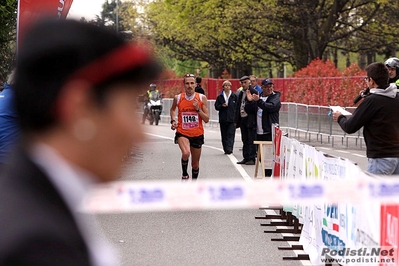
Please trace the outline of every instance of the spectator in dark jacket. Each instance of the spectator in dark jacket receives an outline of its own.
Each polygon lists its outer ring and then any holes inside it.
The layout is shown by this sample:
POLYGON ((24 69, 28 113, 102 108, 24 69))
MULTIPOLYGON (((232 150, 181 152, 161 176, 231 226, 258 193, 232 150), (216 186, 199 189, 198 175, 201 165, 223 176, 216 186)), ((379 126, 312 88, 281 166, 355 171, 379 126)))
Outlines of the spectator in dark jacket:
POLYGON ((200 93, 205 95, 205 91, 204 90, 201 86, 202 78, 200 77, 196 77, 196 83, 195 92, 200 93))
POLYGON ((240 80, 243 89, 239 92, 235 117, 236 127, 240 127, 241 133, 241 137, 243 144, 243 160, 236 163, 238 164, 255 165, 256 150, 256 146, 252 143, 255 139, 256 135, 256 117, 257 107, 255 102, 251 102, 247 100, 248 95, 257 94, 259 93, 256 90, 250 86, 250 80, 249 76, 243 76, 240 80))
POLYGON ((219 113, 219 120, 220 126, 221 138, 223 149, 225 154, 231 154, 233 151, 235 136, 235 132, 236 130, 234 122, 235 120, 235 115, 237 100, 237 95, 230 90, 232 85, 230 81, 227 80, 222 83, 223 90, 221 94, 217 98, 215 102, 215 108, 219 113))
POLYGON ((271 79, 264 79, 262 82, 262 92, 260 96, 255 94, 248 97, 248 101, 255 101, 258 107, 257 116, 257 133, 256 140, 265 141, 272 141, 272 123, 279 123, 279 111, 281 107, 280 92, 274 91, 274 85, 271 79))
MULTIPOLYGON (((274 91, 274 85, 271 79, 264 79, 261 84, 262 84, 262 91, 261 95, 256 95, 256 94, 248 96, 248 101, 252 101, 256 102, 258 108, 257 115, 257 129, 256 140, 263 141, 272 141, 272 124, 274 123, 279 124, 279 111, 281 107, 280 94, 279 92, 274 91)), ((265 172, 266 176, 271 176, 271 169, 266 169, 265 172)))
POLYGON ((14 102, 14 93, 13 89, 14 77, 14 70, 8 77, 7 83, 4 83, 4 90, 0 92, 0 167, 8 161, 9 154, 19 135, 20 129, 18 123, 18 116, 15 109, 14 102))

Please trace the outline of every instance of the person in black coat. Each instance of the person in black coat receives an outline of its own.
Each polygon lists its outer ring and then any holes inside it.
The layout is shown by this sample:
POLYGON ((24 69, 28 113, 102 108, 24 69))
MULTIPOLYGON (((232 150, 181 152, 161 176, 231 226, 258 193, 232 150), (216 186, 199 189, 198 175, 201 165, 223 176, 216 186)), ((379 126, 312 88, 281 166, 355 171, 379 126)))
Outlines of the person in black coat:
POLYGON ((76 265, 83 266, 120 265, 113 248, 96 225, 94 216, 82 213, 80 207, 91 185, 112 181, 118 178, 122 170, 123 160, 127 150, 144 138, 133 103, 146 86, 146 82, 157 78, 162 67, 154 58, 150 49, 138 44, 129 43, 114 33, 91 24, 70 20, 58 20, 52 19, 33 25, 21 41, 18 51, 14 84, 16 109, 21 129, 21 139, 11 154, 9 162, 0 173, 0 265, 50 265, 65 266, 76 265))
POLYGON ((215 102, 215 108, 219 113, 219 120, 220 126, 221 138, 223 149, 225 154, 232 154, 233 150, 235 138, 235 132, 236 130, 234 122, 235 122, 235 116, 237 100, 237 95, 230 90, 232 85, 230 81, 227 80, 222 83, 223 90, 221 94, 219 94, 215 102))
POLYGON ((243 76, 240 80, 243 89, 239 91, 235 117, 236 128, 240 128, 241 133, 241 137, 243 144, 243 159, 236 164, 255 165, 256 149, 256 145, 253 143, 256 137, 256 119, 257 107, 256 103, 252 101, 248 101, 247 98, 249 95, 258 94, 257 90, 250 86, 250 80, 249 76, 243 76))
POLYGON ((196 82, 195 92, 200 93, 205 95, 205 92, 201 85, 202 79, 202 78, 198 76, 198 77, 195 78, 196 82))
POLYGON ((257 131, 256 140, 263 141, 272 141, 272 124, 279 124, 279 111, 281 107, 280 92, 274 91, 274 85, 271 79, 264 79, 262 82, 262 91, 261 95, 252 95, 248 97, 248 101, 255 101, 258 107, 257 116, 257 131))
MULTIPOLYGON (((256 140, 261 141, 272 141, 272 124, 279 124, 279 111, 281 107, 280 92, 274 91, 274 85, 271 79, 264 79, 261 84, 262 91, 261 95, 250 95, 247 100, 251 101, 256 102, 258 108, 257 115, 257 129, 256 140)), ((271 169, 265 169, 265 176, 271 176, 272 172, 271 169)))

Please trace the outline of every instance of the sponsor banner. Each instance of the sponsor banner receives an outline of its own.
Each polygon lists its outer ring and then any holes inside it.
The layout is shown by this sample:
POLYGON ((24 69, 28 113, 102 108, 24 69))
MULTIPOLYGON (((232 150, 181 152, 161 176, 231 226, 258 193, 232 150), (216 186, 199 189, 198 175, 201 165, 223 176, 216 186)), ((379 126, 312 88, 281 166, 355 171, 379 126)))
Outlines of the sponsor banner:
POLYGON ((72 4, 73 0, 19 0, 18 11, 17 36, 18 43, 22 40, 24 33, 29 30, 29 26, 36 22, 38 19, 44 18, 65 19, 67 15, 72 4))
POLYGON ((288 166, 290 157, 291 149, 290 143, 291 143, 290 139, 288 137, 284 136, 282 136, 280 146, 280 179, 286 179, 288 174, 288 166))
POLYGON ((274 154, 273 149, 273 145, 269 144, 267 145, 262 145, 263 149, 263 154, 264 168, 267 169, 273 169, 274 159, 273 160, 274 154))
POLYGON ((335 157, 318 151, 314 148, 287 137, 283 135, 280 142, 280 179, 293 184, 299 181, 328 181, 319 187, 317 183, 308 183, 303 187, 293 187, 290 196, 292 200, 290 204, 284 205, 284 210, 292 212, 303 225, 301 233, 300 242, 314 265, 322 265, 337 262, 341 265, 399 265, 397 251, 399 236, 399 183, 397 177, 390 176, 388 180, 365 173, 356 165, 347 159, 335 157), (360 249, 374 246, 369 252, 375 256, 354 256, 354 249, 360 249), (374 250, 385 250, 379 255, 375 255, 374 250), (394 250, 393 255, 387 256, 386 251, 394 250), (343 256, 342 252, 346 250, 350 252, 343 256), (305 198, 314 200, 306 201, 305 198))
POLYGON ((272 170, 273 174, 272 176, 275 178, 279 178, 280 177, 281 165, 280 159, 281 149, 281 143, 282 133, 283 133, 281 129, 277 127, 275 127, 273 139, 273 145, 274 151, 273 149, 274 155, 274 159, 273 172, 272 170))
MULTIPOLYGON (((387 247, 394 249, 398 248, 399 240, 399 204, 393 204, 391 205, 381 205, 380 222, 381 220, 380 237, 380 244, 387 247)), ((398 260, 397 252, 394 259, 398 260)), ((382 263, 379 265, 388 265, 390 264, 382 263)), ((399 261, 398 263, 395 265, 399 265, 399 261)))

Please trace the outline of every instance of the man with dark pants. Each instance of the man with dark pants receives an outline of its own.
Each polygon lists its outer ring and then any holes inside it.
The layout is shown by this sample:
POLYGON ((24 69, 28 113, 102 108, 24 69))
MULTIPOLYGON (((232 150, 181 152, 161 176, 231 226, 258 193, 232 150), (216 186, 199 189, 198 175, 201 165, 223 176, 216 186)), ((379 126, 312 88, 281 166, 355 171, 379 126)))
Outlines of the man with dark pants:
POLYGON ((388 83, 389 76, 387 67, 382 63, 373 63, 366 67, 367 76, 365 79, 368 88, 370 88, 370 94, 366 96, 354 112, 352 116, 348 118, 339 112, 333 112, 333 119, 338 122, 343 131, 349 134, 354 133, 363 127, 363 133, 366 146, 366 152, 368 160, 367 172, 378 175, 399 175, 399 116, 395 115, 399 112, 399 97, 397 94, 397 86, 393 83, 388 83))
MULTIPOLYGON (((248 101, 255 101, 258 107, 257 116, 257 131, 256 140, 261 141, 272 141, 272 124, 274 123, 279 124, 279 111, 281 107, 280 93, 274 90, 274 85, 271 79, 264 79, 261 84, 262 84, 262 93, 260 96, 255 94, 248 96, 248 101)), ((265 176, 271 176, 272 172, 272 169, 265 169, 265 176)))
POLYGON ((236 163, 238 164, 255 165, 256 149, 256 145, 253 143, 256 137, 256 120, 257 106, 255 102, 247 100, 248 95, 257 94, 259 93, 256 90, 250 86, 250 76, 243 76, 240 80, 243 89, 239 92, 238 97, 235 119, 236 123, 236 128, 240 128, 241 133, 241 137, 243 144, 243 160, 236 163))
POLYGON ((218 113, 220 126, 221 138, 223 149, 225 154, 231 154, 233 151, 235 137, 235 133, 236 129, 234 123, 235 115, 237 100, 237 95, 230 90, 232 85, 230 81, 227 80, 222 83, 223 90, 221 94, 217 98, 214 105, 216 110, 220 112, 218 113))
POLYGON ((204 143, 204 133, 203 122, 208 123, 209 121, 209 115, 207 99, 205 95, 195 92, 195 79, 193 74, 186 74, 184 77, 184 82, 185 92, 179 94, 174 97, 173 103, 170 109, 171 125, 171 130, 176 130, 175 139, 175 144, 178 144, 181 151, 182 180, 189 180, 189 175, 187 171, 189 158, 191 154, 192 177, 193 181, 197 179, 199 174, 199 163, 201 155, 202 147, 204 143), (178 111, 176 116, 176 107, 178 111))

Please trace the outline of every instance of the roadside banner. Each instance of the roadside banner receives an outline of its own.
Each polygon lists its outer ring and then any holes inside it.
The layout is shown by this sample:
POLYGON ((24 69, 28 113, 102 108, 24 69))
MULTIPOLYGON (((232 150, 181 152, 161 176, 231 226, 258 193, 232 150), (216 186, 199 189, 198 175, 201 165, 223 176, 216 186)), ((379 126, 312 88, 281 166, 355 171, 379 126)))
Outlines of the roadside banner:
POLYGON ((65 19, 67 15, 72 4, 73 0, 19 0, 18 5, 18 11, 17 34, 17 42, 20 47, 20 41, 25 33, 33 23, 42 18, 65 19))
POLYGON ((280 178, 280 147, 281 143, 282 131, 280 128, 276 127, 275 126, 274 137, 273 141, 274 143, 274 158, 273 173, 273 177, 276 178, 280 178))
MULTIPOLYGON (((386 205, 384 204, 380 206, 380 246, 397 249, 399 244, 399 204, 394 204, 386 205)), ((398 261, 397 253, 393 260, 398 261)), ((385 265, 384 263, 380 265, 385 265)))

